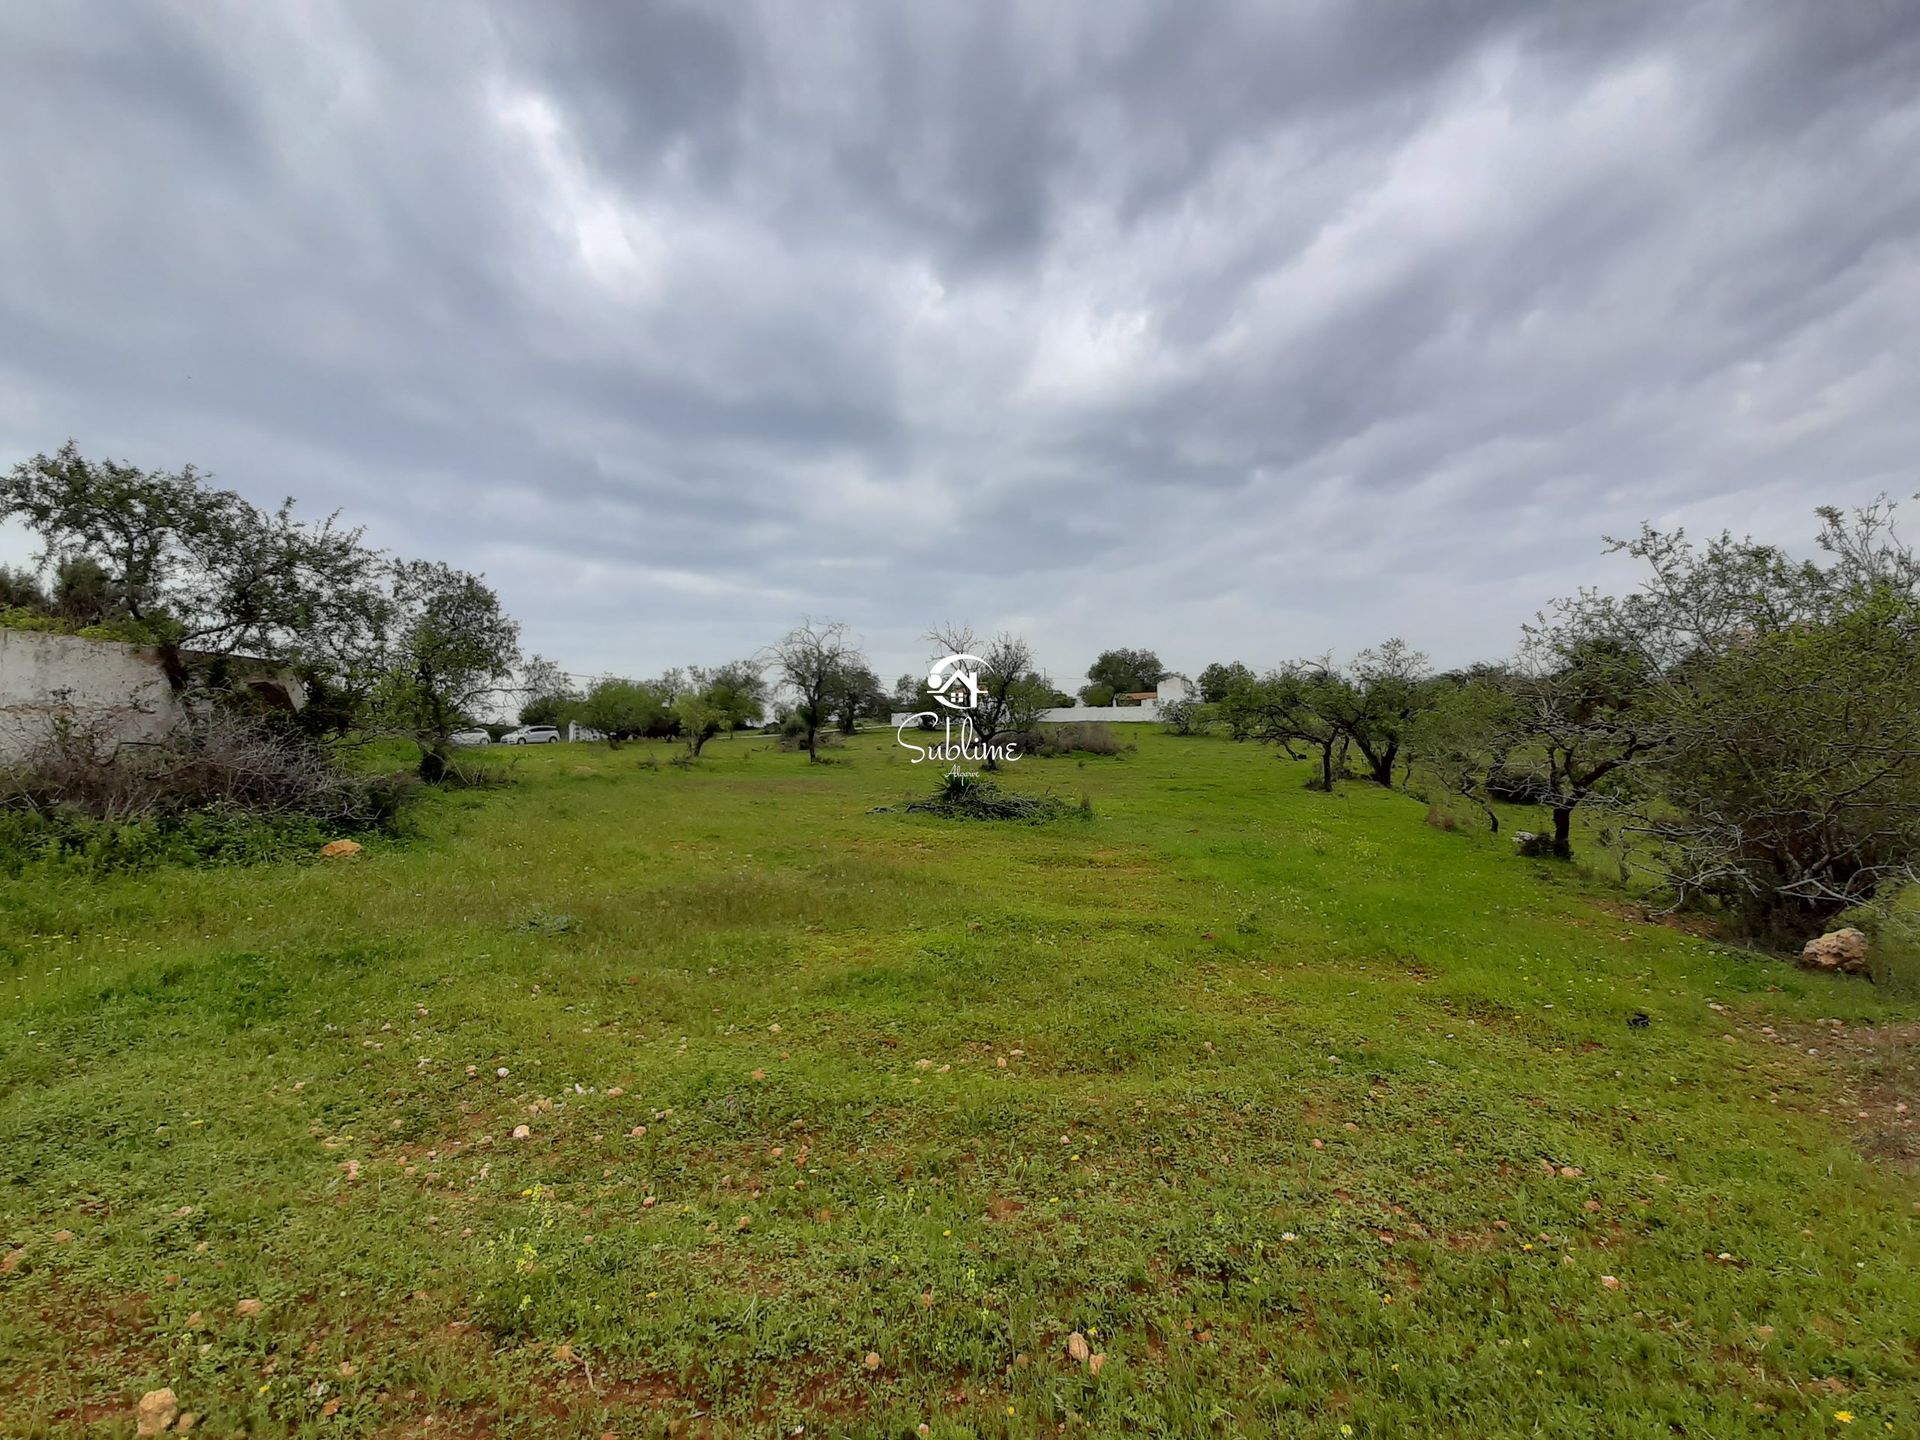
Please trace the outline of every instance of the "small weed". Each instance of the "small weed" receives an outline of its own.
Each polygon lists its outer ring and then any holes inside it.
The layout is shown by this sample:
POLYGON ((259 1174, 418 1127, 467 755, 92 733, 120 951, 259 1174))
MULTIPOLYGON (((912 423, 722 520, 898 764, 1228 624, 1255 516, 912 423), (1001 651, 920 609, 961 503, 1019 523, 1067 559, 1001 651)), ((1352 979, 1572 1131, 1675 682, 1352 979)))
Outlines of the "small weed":
POLYGON ((520 929, 529 933, 550 936, 558 936, 577 933, 581 928, 579 920, 571 914, 550 911, 544 907, 536 907, 521 922, 520 929))

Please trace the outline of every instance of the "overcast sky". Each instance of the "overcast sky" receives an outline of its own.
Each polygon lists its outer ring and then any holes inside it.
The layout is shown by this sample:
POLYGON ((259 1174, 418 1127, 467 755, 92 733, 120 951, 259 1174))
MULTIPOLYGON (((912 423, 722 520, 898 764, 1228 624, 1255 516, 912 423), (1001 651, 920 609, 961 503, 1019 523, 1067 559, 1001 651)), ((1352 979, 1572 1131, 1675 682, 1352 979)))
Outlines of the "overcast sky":
POLYGON ((1023 632, 1070 687, 1101 647, 1144 644, 1184 671, 1227 657, 1262 665, 1402 634, 1446 663, 1509 651, 1520 619, 1578 582, 1617 577, 1599 541, 1649 520, 1805 542, 1814 504, 1920 490, 1920 7, 1900 0, 1753 4, 1043 3, 710 5, 4 2, 0 24, 0 462, 77 439, 87 451, 163 468, 192 460, 251 497, 343 511, 380 545, 485 571, 536 649, 575 671, 643 674, 750 653, 807 613, 850 621, 887 679, 926 660, 922 631, 948 620, 1023 632))

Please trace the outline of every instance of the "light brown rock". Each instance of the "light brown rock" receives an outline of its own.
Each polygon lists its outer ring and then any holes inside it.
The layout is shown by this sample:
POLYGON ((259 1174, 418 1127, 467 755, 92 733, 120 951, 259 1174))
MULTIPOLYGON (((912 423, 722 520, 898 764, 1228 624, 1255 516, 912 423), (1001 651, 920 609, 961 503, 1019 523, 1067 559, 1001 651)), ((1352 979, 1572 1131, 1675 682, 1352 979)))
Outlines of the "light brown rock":
POLYGON ((159 1436, 170 1426, 179 1414, 179 1405, 174 1391, 170 1387, 147 1392, 138 1403, 136 1411, 136 1435, 143 1437, 159 1436))
POLYGON ((1867 971, 1868 942, 1865 934, 1854 927, 1845 927, 1809 941, 1803 948, 1799 961, 1801 968, 1834 971, 1844 974, 1861 974, 1867 971))
POLYGON ((321 857, 330 859, 355 857, 362 853, 364 847, 355 841, 342 839, 329 842, 320 848, 319 853, 321 857))

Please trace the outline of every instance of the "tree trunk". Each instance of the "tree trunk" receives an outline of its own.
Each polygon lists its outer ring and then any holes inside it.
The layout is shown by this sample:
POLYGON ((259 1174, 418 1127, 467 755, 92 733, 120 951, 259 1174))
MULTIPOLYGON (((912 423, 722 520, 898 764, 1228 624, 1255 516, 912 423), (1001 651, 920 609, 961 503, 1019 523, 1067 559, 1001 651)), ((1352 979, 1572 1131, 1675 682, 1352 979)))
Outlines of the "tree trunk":
POLYGON ((1570 826, 1573 809, 1572 805, 1558 805, 1553 808, 1554 829, 1553 850, 1555 857, 1563 859, 1571 858, 1570 826))

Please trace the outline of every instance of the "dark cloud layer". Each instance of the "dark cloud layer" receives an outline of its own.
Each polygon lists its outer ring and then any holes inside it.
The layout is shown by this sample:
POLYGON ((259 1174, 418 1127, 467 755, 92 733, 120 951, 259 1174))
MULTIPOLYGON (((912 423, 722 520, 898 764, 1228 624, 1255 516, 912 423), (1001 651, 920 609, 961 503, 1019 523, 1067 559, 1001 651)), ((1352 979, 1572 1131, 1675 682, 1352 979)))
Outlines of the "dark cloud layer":
POLYGON ((851 620, 889 674, 922 659, 924 629, 946 619, 1023 629, 1062 678, 1108 643, 1149 644, 1188 670, 1229 655, 1263 663, 1402 633, 1447 661, 1508 649, 1518 620, 1554 594, 1609 573, 1597 540, 1646 519, 1802 539, 1813 504, 1911 492, 1920 437, 1920 11, 1899 3, 1533 5, 606 5, 7 5, 0 19, 0 440, 13 458, 63 440, 154 465, 196 461, 246 493, 344 509, 382 544, 487 570, 539 649, 582 671, 640 671, 751 652, 804 612, 851 620))

